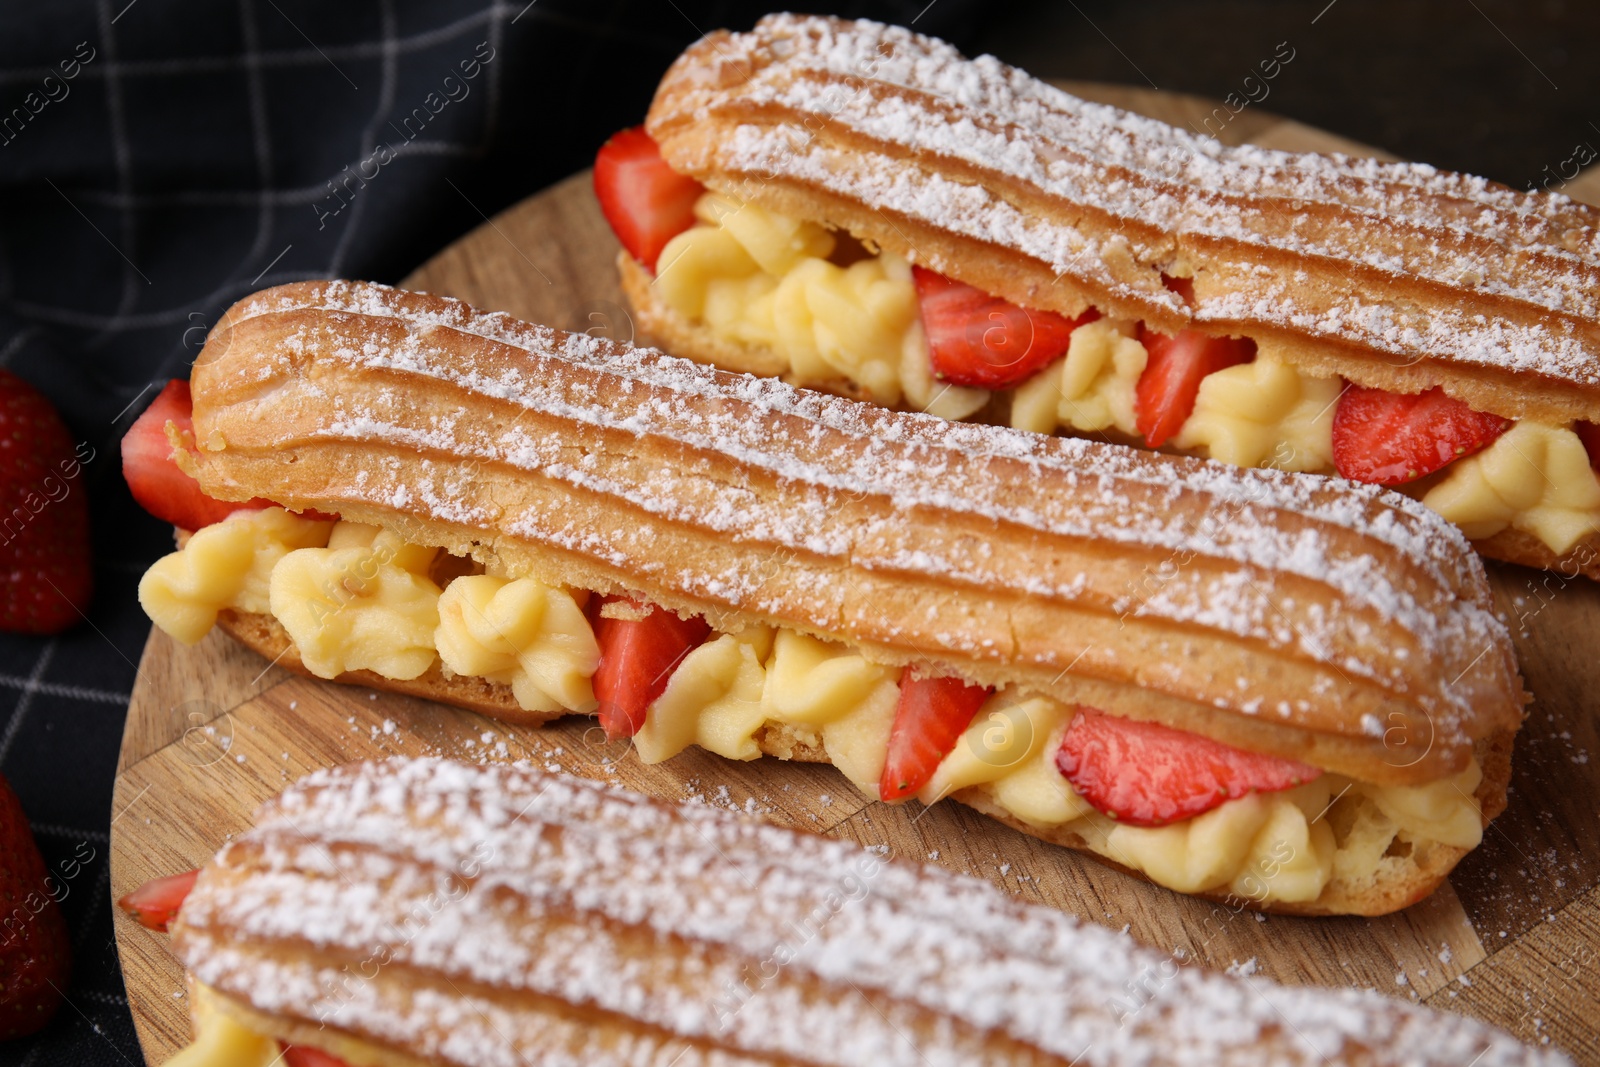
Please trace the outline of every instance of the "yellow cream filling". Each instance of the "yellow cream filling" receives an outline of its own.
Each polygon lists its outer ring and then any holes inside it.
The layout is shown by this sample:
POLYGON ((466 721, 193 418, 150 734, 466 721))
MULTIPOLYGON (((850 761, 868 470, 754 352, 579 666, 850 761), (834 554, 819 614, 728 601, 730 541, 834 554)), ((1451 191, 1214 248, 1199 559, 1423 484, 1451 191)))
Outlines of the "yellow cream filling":
POLYGON ((1086 433, 1113 429, 1129 437, 1136 437, 1135 389, 1147 362, 1147 352, 1137 339, 1134 324, 1102 318, 1078 327, 1072 333, 1066 355, 1018 387, 1012 397, 1011 422, 1014 427, 1048 434, 1063 426, 1086 433))
POLYGON ((1509 527, 1534 535, 1555 552, 1562 555, 1600 525, 1600 482, 1595 475, 1582 442, 1573 430, 1521 420, 1482 451, 1452 463, 1443 479, 1423 497, 1424 502, 1476 539, 1488 538, 1509 527))
POLYGON ((648 765, 665 761, 693 744, 730 759, 753 760, 762 754, 753 736, 767 720, 768 713, 764 701, 768 671, 765 664, 773 644, 773 631, 758 627, 736 635, 720 635, 690 652, 675 670, 661 696, 652 704, 634 741, 639 758, 648 765))
MULTIPOLYGON (((195 982, 193 986, 192 1016, 194 1027, 194 1039, 165 1063, 164 1067, 281 1067, 285 1058, 279 1041, 256 1032, 218 1003, 221 998, 207 986, 195 982)), ((420 1061, 339 1032, 324 1029, 319 1038, 321 1049, 354 1067, 420 1067, 420 1061)))
POLYGON ((341 521, 333 530, 327 547, 298 549, 284 555, 272 569, 270 583, 270 610, 293 640, 307 670, 329 679, 347 671, 366 669, 390 678, 409 680, 421 676, 437 658, 434 633, 439 627, 440 587, 427 576, 438 550, 406 544, 390 531, 341 521))
POLYGON ((862 790, 876 796, 899 695, 898 671, 871 663, 859 654, 793 631, 758 628, 735 635, 720 635, 690 653, 673 674, 664 693, 648 709, 644 725, 633 741, 644 763, 662 762, 694 744, 729 758, 748 760, 762 755, 754 735, 770 722, 798 728, 805 737, 819 742, 833 764, 862 790))
POLYGON ((213 994, 203 986, 195 986, 193 993, 194 1040, 165 1063, 165 1067, 272 1067, 281 1060, 282 1053, 276 1040, 255 1033, 215 1006, 213 994))
MULTIPOLYGON (((436 584, 441 552, 406 544, 391 532, 350 522, 318 523, 273 508, 241 513, 196 533, 183 548, 153 565, 141 585, 141 599, 157 626, 196 641, 221 608, 271 612, 288 631, 309 671, 326 678, 362 668, 399 680, 416 678, 437 663, 451 673, 509 684, 520 706, 542 712, 591 710, 599 649, 581 606, 587 594, 547 586, 533 579, 463 573, 436 584)), ((1186 822, 1152 829, 1119 824, 1096 811, 1074 792, 1054 764, 1072 710, 1049 698, 1006 689, 989 698, 917 798, 930 804, 963 790, 978 790, 1024 823, 1078 832, 1097 851, 1185 893, 1224 888, 1258 902, 1315 900, 1335 870, 1374 869, 1398 835, 1471 848, 1481 835, 1475 764, 1456 778, 1413 788, 1379 787, 1327 775, 1294 791, 1236 799, 1186 822), (1365 800, 1343 841, 1323 815, 1339 789, 1365 800)), ((641 761, 660 763, 694 744, 730 759, 751 760, 762 754, 756 735, 774 723, 821 749, 852 783, 876 799, 899 695, 899 669, 875 664, 853 650, 789 630, 755 627, 738 634, 718 634, 685 656, 633 740, 641 761)))
POLYGON ((781 354, 789 362, 785 377, 802 384, 846 380, 890 407, 903 404, 951 419, 967 418, 988 402, 987 391, 949 386, 933 381, 909 263, 889 253, 872 255, 841 267, 829 261, 839 240, 830 230, 707 192, 695 205, 702 223, 672 239, 661 254, 654 284, 662 301, 687 320, 701 322, 717 337, 781 354))
POLYGON ((1201 380, 1193 411, 1172 442, 1176 448, 1242 467, 1268 466, 1292 471, 1321 472, 1333 470, 1332 421, 1342 385, 1338 378, 1312 378, 1263 353, 1250 362, 1215 371, 1201 380))
POLYGON ((303 519, 280 508, 269 508, 258 512, 241 511, 191 534, 182 550, 166 555, 147 570, 139 584, 138 595, 142 608, 161 629, 185 644, 195 644, 214 626, 220 609, 231 607, 245 612, 264 613, 270 611, 269 581, 277 563, 290 551, 326 545, 334 524, 303 519))
POLYGON ((595 703, 591 680, 599 664, 599 649, 578 597, 565 590, 552 588, 532 579, 508 579, 484 575, 463 575, 450 582, 439 597, 434 641, 443 665, 456 675, 475 676, 510 685, 518 704, 526 710, 545 712, 586 710, 595 703))
POLYGON ((1075 833, 1104 856, 1142 872, 1161 885, 1186 893, 1221 891, 1258 903, 1315 901, 1334 874, 1353 880, 1369 877, 1395 844, 1434 842, 1470 850, 1481 841, 1482 820, 1475 793, 1483 775, 1475 759, 1454 777, 1418 786, 1382 786, 1328 774, 1295 789, 1234 799, 1191 819, 1161 827, 1128 826, 1100 813, 1075 793, 1056 767, 1055 758, 1071 716, 1069 708, 1044 698, 1001 694, 988 701, 918 799, 929 804, 960 789, 976 788, 1015 817, 1032 826, 1075 833), (1352 825, 1337 826, 1327 816, 1339 800, 1357 819, 1352 825))
MULTIPOLYGON (((1570 429, 1521 420, 1482 452, 1457 460, 1421 499, 1477 541, 1511 527, 1532 534, 1556 553, 1564 553, 1600 525, 1600 482, 1577 435, 1570 429)), ((1332 421, 1343 385, 1338 378, 1315 378, 1262 353, 1251 362, 1213 372, 1201 381, 1193 412, 1170 443, 1176 450, 1244 467, 1269 467, 1306 472, 1333 474, 1332 421)), ((1101 319, 1075 330, 1067 358, 1020 386, 1013 397, 1012 426, 1044 433, 1063 428, 1084 432, 1113 429, 1134 437, 1132 413, 1138 379, 1146 354, 1130 328, 1101 319), (1071 366, 1078 357, 1080 335, 1091 334, 1084 350, 1096 353, 1083 364, 1093 372, 1058 377, 1058 368, 1071 366)))
MULTIPOLYGON (((770 350, 789 362, 784 377, 799 385, 824 385, 843 378, 886 405, 915 407, 951 419, 967 418, 988 402, 988 392, 943 385, 933 380, 909 265, 896 255, 880 253, 840 267, 829 261, 839 241, 829 229, 707 192, 695 206, 701 223, 673 239, 663 251, 655 284, 663 301, 685 319, 702 323, 717 337, 770 350)), ((1479 540, 1511 527, 1531 534, 1560 554, 1600 526, 1600 482, 1573 431, 1523 420, 1482 453, 1456 462, 1423 501, 1479 540)), ((1251 362, 1212 373, 1201 382, 1194 410, 1170 444, 1176 449, 1239 466, 1333 473, 1331 422, 1342 385, 1339 379, 1311 377, 1264 353, 1251 362)), ((1076 328, 1065 356, 1014 389, 1010 424, 1036 432, 1116 433, 1136 438, 1135 390, 1148 358, 1133 324, 1103 318, 1076 328)))

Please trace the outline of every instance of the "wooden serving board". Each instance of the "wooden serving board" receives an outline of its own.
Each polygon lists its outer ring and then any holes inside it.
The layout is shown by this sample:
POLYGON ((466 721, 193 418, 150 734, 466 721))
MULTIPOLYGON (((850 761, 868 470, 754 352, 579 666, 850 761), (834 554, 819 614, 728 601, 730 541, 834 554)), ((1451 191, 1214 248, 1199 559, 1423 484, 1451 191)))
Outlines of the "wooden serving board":
MULTIPOLYGON (((1511 806, 1489 829, 1484 843, 1434 896, 1406 912, 1376 920, 1266 917, 1172 894, 999 826, 957 804, 893 807, 869 802, 832 768, 765 760, 738 764, 693 749, 661 766, 642 766, 625 744, 608 745, 589 719, 569 720, 541 730, 515 728, 432 703, 295 677, 214 634, 190 650, 153 631, 143 655, 122 747, 112 824, 112 892, 119 897, 149 878, 199 866, 231 835, 247 827, 254 806, 310 770, 352 760, 395 754, 442 754, 472 759, 525 760, 678 800, 690 797, 812 831, 888 846, 896 856, 935 862, 988 879, 1017 896, 1061 908, 1213 967, 1237 964, 1285 982, 1366 987, 1489 1020, 1532 1042, 1547 1041, 1592 1064, 1600 1059, 1600 816, 1600 736, 1587 697, 1600 691, 1600 585, 1509 567, 1490 568, 1501 608, 1514 623, 1523 670, 1536 700, 1518 743, 1511 806)), ((402 283, 538 322, 630 340, 633 326, 614 279, 615 242, 595 206, 586 172, 514 206, 437 255, 402 283)), ((165 939, 118 914, 117 937, 130 1003, 146 1056, 159 1064, 189 1038, 182 974, 165 939)), ((1224 139, 1291 149, 1382 153, 1249 109, 1224 128, 1224 139)), ((1195 127, 1212 113, 1212 102, 1141 90, 1074 83, 1071 91, 1195 127)))

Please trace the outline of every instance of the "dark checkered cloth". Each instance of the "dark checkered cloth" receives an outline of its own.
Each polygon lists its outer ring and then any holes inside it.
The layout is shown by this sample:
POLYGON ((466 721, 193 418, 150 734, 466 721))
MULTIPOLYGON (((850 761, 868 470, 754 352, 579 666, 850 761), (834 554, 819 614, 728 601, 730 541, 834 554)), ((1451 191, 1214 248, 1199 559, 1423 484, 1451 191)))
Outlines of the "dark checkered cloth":
MULTIPOLYGON (((13 0, 0 5, 0 361, 42 387, 95 455, 82 476, 93 509, 97 594, 88 620, 55 641, 0 636, 0 768, 18 790, 51 868, 78 871, 63 883, 77 966, 67 1005, 40 1038, 0 1046, 0 1064, 136 1064, 140 1061, 112 940, 107 861, 112 782, 127 703, 148 625, 133 596, 140 573, 171 545, 170 531, 134 506, 120 478, 117 441, 159 382, 185 372, 209 327, 233 300, 268 285, 331 274, 393 281, 486 217, 587 164, 608 133, 639 121, 662 70, 701 30, 749 26, 770 4, 652 0, 383 0, 339 3, 326 0, 13 0)), ((1106 0, 885 0, 830 5, 832 11, 912 24, 973 51, 979 43, 1044 75, 1102 78, 1224 96, 1285 36, 1304 52, 1267 105, 1399 151, 1525 184, 1592 140, 1593 64, 1568 63, 1569 44, 1594 37, 1591 5, 1522 5, 1486 0, 1467 10, 1444 0, 1400 7, 1378 0, 1283 4, 1267 0, 1163 0, 1135 5, 1106 0)))
MULTIPOLYGON (((149 624, 134 600, 138 576, 171 545, 170 531, 134 506, 120 476, 117 441, 162 379, 185 375, 208 328, 231 302, 261 287, 330 274, 392 281, 497 210, 586 165, 610 131, 639 122, 662 70, 703 29, 749 26, 767 5, 657 0, 643 2, 419 0, 340 4, 316 0, 50 0, 0 6, 0 364, 41 386, 96 454, 83 475, 93 512, 97 591, 89 619, 56 640, 0 637, 0 766, 23 800, 49 865, 91 857, 66 884, 65 909, 73 936, 76 969, 67 1007, 39 1038, 0 1046, 0 1062, 137 1065, 140 1061, 113 942, 107 880, 112 784, 125 712, 149 624)), ((838 12, 907 23, 960 41, 970 32, 978 4, 969 0, 837 4, 838 12)))

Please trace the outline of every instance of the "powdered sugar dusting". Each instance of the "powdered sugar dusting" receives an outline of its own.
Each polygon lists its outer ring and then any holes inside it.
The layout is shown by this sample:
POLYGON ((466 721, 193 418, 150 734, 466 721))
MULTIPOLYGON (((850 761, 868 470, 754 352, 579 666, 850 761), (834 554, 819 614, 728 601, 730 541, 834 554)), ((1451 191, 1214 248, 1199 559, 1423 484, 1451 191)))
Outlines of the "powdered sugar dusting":
POLYGON ((1421 165, 1224 146, 1213 139, 1068 95, 988 56, 969 61, 945 43, 873 22, 781 15, 763 19, 754 30, 697 44, 664 83, 649 122, 661 134, 712 118, 734 124, 731 136, 691 142, 677 162, 708 180, 760 184, 776 178, 806 182, 850 203, 1029 256, 1059 275, 1187 317, 1189 310, 1160 284, 1157 271, 1177 260, 1243 274, 1223 292, 1203 290, 1193 318, 1228 325, 1258 325, 1415 359, 1428 358, 1538 375, 1586 386, 1600 385, 1600 213, 1557 194, 1528 194, 1421 165), (1428 295, 1396 300, 1397 289, 1418 286, 1428 295), (1298 286, 1309 272, 1322 284, 1298 286))
POLYGON ((930 1067, 981 1062, 1237 1064, 1464 1064, 1559 1063, 1479 1023, 1360 992, 1286 988, 1252 976, 1204 973, 1052 910, 1022 904, 986 883, 934 868, 890 863, 849 843, 799 834, 699 803, 676 807, 594 783, 521 767, 472 765, 428 759, 353 765, 313 774, 264 807, 255 828, 228 845, 201 877, 174 929, 174 947, 197 980, 267 1012, 289 1014, 452 1063, 509 1067, 531 1054, 541 1062, 613 1064, 802 1062, 930 1067), (1151 995, 1132 1009, 1112 994, 1136 987, 1151 995), (575 1026, 540 996, 585 1010, 575 1026))
MULTIPOLYGON (((273 290, 241 303, 228 316, 235 330, 261 317, 319 310, 327 317, 276 353, 229 350, 251 382, 250 421, 276 427, 310 395, 333 415, 304 431, 312 440, 377 441, 426 457, 420 471, 376 463, 342 491, 384 506, 615 561, 652 557, 647 547, 603 542, 558 509, 539 508, 492 517, 463 501, 480 462, 531 473, 722 538, 846 562, 857 574, 912 573, 987 591, 1000 590, 1272 644, 1399 694, 1425 708, 1446 740, 1456 742, 1486 691, 1514 694, 1507 634, 1494 615, 1481 566, 1458 530, 1415 501, 1374 487, 1137 452, 1119 447, 893 412, 611 343, 474 312, 464 304, 360 283, 328 282, 273 290), (424 410, 404 383, 415 377, 511 405, 506 417, 460 418, 458 407, 424 410), (1050 568, 1051 556, 1087 542, 1117 544, 1128 559, 1096 570, 1050 568), (998 528, 1027 530, 1038 548, 1036 567, 988 550, 987 537, 962 532, 998 528), (706 475, 706 463, 736 459, 743 479, 772 478, 781 494, 706 475), (679 459, 642 468, 628 441, 668 442, 679 459), (1317 587, 1338 592, 1327 610, 1293 610, 1294 601, 1317 587), (1478 672, 1460 686, 1444 685, 1471 666, 1478 672), (1145 580, 1170 562, 1172 575, 1145 580)), ((758 613, 768 608, 760 574, 658 569, 652 575, 690 594, 758 613)), ((203 387, 197 387, 197 420, 209 418, 203 387)))

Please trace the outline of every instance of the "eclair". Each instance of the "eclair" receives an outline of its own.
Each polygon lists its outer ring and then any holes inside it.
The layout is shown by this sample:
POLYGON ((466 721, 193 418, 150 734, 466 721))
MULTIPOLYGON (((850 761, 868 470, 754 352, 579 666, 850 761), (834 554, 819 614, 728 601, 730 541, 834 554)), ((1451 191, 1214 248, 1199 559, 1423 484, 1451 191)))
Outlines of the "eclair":
POLYGON ((397 690, 528 723, 586 713, 652 763, 696 745, 730 758, 828 761, 868 794, 886 801, 957 799, 1031 835, 1083 851, 1171 888, 1299 914, 1382 913, 1413 903, 1437 885, 1504 806, 1510 748, 1526 699, 1506 628, 1495 614, 1481 563, 1455 528, 1415 500, 1377 488, 901 412, 474 310, 458 301, 351 281, 270 288, 233 306, 208 337, 185 395, 174 385, 129 433, 130 442, 160 434, 167 448, 124 448, 136 496, 188 533, 140 580, 140 601, 159 628, 190 643, 217 625, 275 663, 323 678, 397 690))
POLYGON ((715 32, 688 49, 663 78, 643 128, 617 135, 596 158, 595 191, 624 248, 618 263, 643 336, 684 357, 905 408, 1180 452, 1246 467, 1276 467, 1398 487, 1457 524, 1487 557, 1600 578, 1600 210, 1545 192, 1527 193, 1428 166, 1220 145, 1215 139, 1073 97, 987 56, 969 61, 943 42, 871 22, 774 14, 747 33, 715 32))
MULTIPOLYGON (((1054 910, 1022 903, 985 882, 702 805, 675 806, 595 782, 519 767, 401 759, 339 767, 307 776, 258 810, 254 827, 230 841, 194 878, 170 925, 172 946, 187 973, 196 1040, 167 1065, 378 1067, 421 1064, 498 1067, 528 1064, 813 1067, 951 1067, 978 1064, 1102 1067, 1184 1064, 1437 1067, 1568 1064, 1559 1052, 1529 1049, 1491 1026, 1365 991, 1282 986, 1265 979, 1206 971, 1054 910)), ((143 888, 124 901, 151 921, 143 888)))

